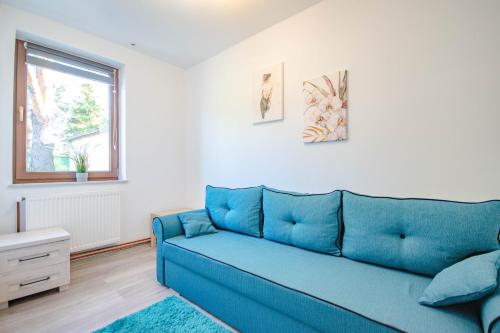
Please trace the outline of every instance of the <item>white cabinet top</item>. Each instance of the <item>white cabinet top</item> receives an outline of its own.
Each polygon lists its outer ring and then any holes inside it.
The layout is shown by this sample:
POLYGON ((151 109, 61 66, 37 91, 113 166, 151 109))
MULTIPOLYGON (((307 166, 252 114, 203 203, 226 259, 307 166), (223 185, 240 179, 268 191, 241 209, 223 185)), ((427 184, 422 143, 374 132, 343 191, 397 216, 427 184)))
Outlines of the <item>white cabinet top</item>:
POLYGON ((62 228, 56 227, 54 228, 40 229, 31 231, 7 234, 0 235, 0 252, 20 248, 27 247, 40 244, 45 244, 70 239, 70 234, 62 228))

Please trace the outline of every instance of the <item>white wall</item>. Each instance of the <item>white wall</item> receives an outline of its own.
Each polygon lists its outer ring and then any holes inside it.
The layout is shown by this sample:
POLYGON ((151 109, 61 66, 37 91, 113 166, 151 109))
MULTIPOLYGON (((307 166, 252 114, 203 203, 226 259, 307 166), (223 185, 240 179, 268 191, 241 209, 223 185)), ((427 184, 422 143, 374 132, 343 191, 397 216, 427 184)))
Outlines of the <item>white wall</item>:
POLYGON ((376 0, 354 1, 326 0, 242 42, 188 71, 187 84, 188 107, 187 124, 187 193, 192 207, 203 204, 203 186, 207 183, 224 186, 247 186, 261 184, 291 190, 317 192, 346 189, 374 195, 415 196, 464 200, 482 200, 500 197, 500 84, 499 1, 439 0, 376 0), (341 69, 349 69, 349 140, 339 143, 303 144, 301 140, 302 118, 302 81, 341 69), (284 61, 285 121, 253 126, 251 117, 252 73, 254 69, 273 64, 284 61))
POLYGON ((180 69, 150 57, 74 29, 5 5, 0 5, 0 217, 0 233, 15 231, 15 200, 23 196, 43 195, 45 193, 67 193, 82 192, 106 189, 117 189, 121 191, 121 242, 146 238, 149 234, 149 215, 151 211, 184 205, 184 178, 182 137, 184 129, 183 101, 184 85, 184 71, 180 69), (122 119, 126 118, 123 141, 126 144, 124 154, 128 184, 100 185, 34 186, 12 187, 12 149, 13 93, 15 39, 17 30, 46 39, 90 55, 98 55, 112 61, 123 65, 122 74, 122 119))
POLYGON ((320 192, 343 188, 370 194, 444 198, 460 200, 481 200, 500 197, 500 129, 500 45, 498 41, 500 2, 493 0, 443 0, 439 1, 386 0, 343 1, 327 0, 262 32, 185 72, 178 68, 96 37, 37 16, 0 4, 0 233, 15 231, 15 202, 19 197, 49 193, 68 193, 118 188, 122 194, 122 242, 148 236, 148 215, 150 211, 179 206, 202 206, 205 184, 237 187, 262 184, 290 190, 320 192), (12 147, 14 48, 16 30, 44 38, 91 55, 98 55, 123 65, 122 107, 126 120, 124 157, 129 182, 125 184, 12 187, 12 147), (302 119, 301 81, 344 68, 349 69, 349 140, 341 143, 303 144, 301 139, 302 119), (285 91, 285 121, 252 125, 252 70, 284 61, 285 91))

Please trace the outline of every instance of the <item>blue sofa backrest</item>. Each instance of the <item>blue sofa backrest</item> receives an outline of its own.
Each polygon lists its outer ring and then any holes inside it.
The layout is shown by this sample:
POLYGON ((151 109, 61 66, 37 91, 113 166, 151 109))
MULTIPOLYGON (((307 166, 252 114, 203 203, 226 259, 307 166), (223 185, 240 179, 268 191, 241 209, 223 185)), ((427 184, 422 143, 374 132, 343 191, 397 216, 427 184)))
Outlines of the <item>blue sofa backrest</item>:
POLYGON ((364 196, 344 191, 342 205, 343 213, 344 233, 341 253, 348 258, 433 276, 448 266, 458 262, 472 255, 500 249, 499 237, 500 227, 500 200, 477 203, 463 203, 439 200, 419 199, 401 199, 364 196))
POLYGON ((336 191, 324 194, 303 194, 292 192, 286 192, 278 190, 263 189, 263 198, 264 228, 263 232, 264 238, 275 241, 314 251, 340 256, 341 252, 339 244, 341 221, 340 223, 341 215, 340 211, 341 203, 341 191, 336 191))
POLYGON ((246 234, 255 237, 261 237, 263 220, 262 211, 262 186, 232 189, 219 187, 215 187, 208 185, 206 188, 206 201, 205 206, 213 223, 217 228, 230 230, 231 231, 246 234))

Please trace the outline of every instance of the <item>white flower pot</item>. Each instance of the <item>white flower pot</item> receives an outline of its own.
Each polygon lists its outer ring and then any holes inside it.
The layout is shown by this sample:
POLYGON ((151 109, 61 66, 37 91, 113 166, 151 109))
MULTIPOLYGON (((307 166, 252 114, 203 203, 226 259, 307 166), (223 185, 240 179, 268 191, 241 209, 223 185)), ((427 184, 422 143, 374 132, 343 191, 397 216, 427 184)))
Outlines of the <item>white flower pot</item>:
POLYGON ((76 181, 79 182, 87 182, 88 180, 88 173, 76 173, 76 181))

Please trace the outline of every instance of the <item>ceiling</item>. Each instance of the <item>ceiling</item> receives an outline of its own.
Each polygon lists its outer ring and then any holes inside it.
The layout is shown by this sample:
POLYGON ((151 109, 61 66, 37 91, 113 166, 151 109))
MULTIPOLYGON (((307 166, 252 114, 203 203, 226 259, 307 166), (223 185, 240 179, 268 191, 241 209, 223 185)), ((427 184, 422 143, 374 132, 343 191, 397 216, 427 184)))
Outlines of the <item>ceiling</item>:
POLYGON ((66 0, 52 0, 48 1, 32 0, 0 0, 2 2, 57 21, 73 27, 129 47, 135 42, 135 49, 181 67, 187 68, 213 56, 232 45, 320 1, 320 0, 119 0, 86 0, 82 1, 66 0))

